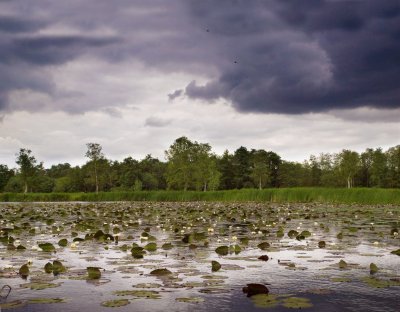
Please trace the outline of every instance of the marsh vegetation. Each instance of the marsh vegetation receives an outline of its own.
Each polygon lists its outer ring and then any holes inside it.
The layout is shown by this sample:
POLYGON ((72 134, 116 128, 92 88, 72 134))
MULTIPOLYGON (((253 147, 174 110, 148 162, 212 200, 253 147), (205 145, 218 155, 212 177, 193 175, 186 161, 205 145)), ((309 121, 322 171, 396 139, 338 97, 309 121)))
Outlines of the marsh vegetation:
POLYGON ((184 311, 195 305, 196 311, 256 311, 264 309, 275 311, 297 308, 320 312, 335 304, 342 311, 397 311, 400 285, 399 228, 400 207, 385 205, 368 206, 319 204, 222 202, 143 202, 87 203, 1 203, 0 208, 1 220, 0 271, 1 283, 12 286, 10 294, 0 299, 1 310, 24 311, 109 311, 113 309, 124 311, 138 310, 143 311, 184 311))

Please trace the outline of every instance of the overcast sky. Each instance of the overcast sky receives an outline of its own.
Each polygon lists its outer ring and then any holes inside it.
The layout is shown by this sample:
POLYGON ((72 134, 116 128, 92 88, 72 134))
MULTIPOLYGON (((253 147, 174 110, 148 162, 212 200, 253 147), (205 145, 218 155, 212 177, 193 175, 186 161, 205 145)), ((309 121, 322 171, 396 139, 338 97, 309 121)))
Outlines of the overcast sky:
POLYGON ((319 152, 338 152, 343 149, 362 151, 369 146, 386 148, 400 144, 400 0, 303 0, 113 0, 0 0, 0 163, 15 167, 15 155, 20 148, 29 148, 46 167, 63 162, 82 165, 88 141, 100 143, 106 156, 114 160, 121 160, 129 155, 139 160, 149 153, 164 161, 164 152, 176 138, 184 135, 193 140, 210 143, 215 153, 220 154, 226 149, 232 152, 240 146, 274 151, 287 160, 301 161, 319 152))

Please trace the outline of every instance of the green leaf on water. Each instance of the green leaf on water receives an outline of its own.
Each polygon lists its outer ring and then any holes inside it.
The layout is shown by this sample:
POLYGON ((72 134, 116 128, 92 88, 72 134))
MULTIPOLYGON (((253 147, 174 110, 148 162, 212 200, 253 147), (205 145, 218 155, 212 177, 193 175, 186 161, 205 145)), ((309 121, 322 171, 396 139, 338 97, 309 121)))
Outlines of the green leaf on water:
POLYGON ((101 305, 105 307, 109 307, 113 308, 116 307, 120 307, 128 305, 131 302, 127 299, 119 299, 115 300, 111 300, 102 302, 101 305))

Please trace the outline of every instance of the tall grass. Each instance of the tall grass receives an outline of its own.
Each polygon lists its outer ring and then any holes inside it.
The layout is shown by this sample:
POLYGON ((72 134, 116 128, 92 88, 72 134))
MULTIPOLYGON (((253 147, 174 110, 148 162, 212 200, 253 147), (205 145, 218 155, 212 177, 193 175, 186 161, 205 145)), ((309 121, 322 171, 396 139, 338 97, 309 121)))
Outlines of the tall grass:
POLYGON ((0 201, 5 202, 47 202, 70 201, 179 201, 228 201, 243 202, 247 201, 264 202, 276 202, 280 203, 289 202, 310 202, 360 204, 400 204, 400 189, 379 189, 355 188, 351 189, 331 188, 284 188, 280 189, 265 189, 261 190, 249 189, 222 191, 199 192, 189 191, 185 192, 181 191, 157 191, 113 192, 87 193, 30 193, 26 194, 18 193, 0 193, 0 201))

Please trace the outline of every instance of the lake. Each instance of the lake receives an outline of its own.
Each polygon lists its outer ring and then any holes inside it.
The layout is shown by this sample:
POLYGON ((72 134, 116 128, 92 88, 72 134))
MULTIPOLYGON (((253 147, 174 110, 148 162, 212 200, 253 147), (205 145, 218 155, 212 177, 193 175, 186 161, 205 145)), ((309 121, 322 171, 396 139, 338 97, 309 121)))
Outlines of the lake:
POLYGON ((82 203, 0 203, 0 286, 10 285, 11 293, 4 287, 0 300, 1 311, 256 311, 287 311, 292 308, 313 311, 398 311, 400 299, 400 263, 399 248, 400 206, 376 206, 309 204, 166 202, 118 202, 82 203), (258 284, 256 294, 242 292, 248 284, 258 284))

